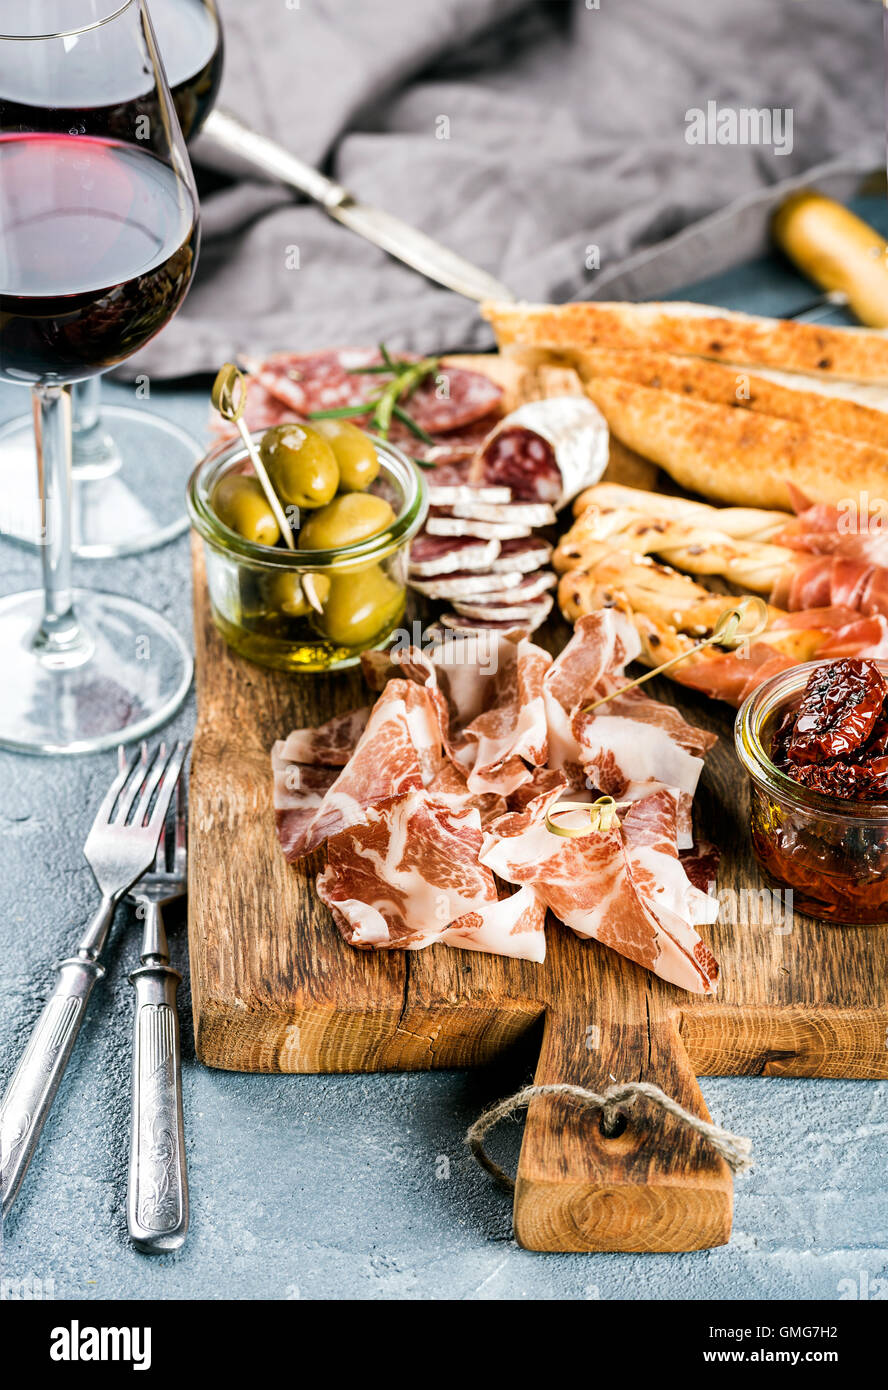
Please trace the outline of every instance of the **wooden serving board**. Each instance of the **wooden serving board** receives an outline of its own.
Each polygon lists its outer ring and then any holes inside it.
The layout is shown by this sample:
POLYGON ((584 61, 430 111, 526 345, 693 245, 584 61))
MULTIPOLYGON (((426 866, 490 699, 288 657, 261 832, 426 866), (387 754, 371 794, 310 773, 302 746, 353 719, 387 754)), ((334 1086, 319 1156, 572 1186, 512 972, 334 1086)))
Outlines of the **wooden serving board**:
MULTIPOLYGON (((190 943, 197 1056, 209 1066, 249 1072, 371 1072, 485 1065, 544 1018, 536 1083, 571 1082, 600 1091, 613 1081, 651 1080, 692 1111, 708 1119, 698 1075, 738 1075, 888 1078, 888 929, 828 927, 796 914, 788 923, 755 897, 763 887, 747 834, 747 784, 733 753, 732 710, 682 689, 678 703, 687 718, 721 735, 707 761, 696 803, 698 829, 725 851, 718 873, 720 921, 704 932, 721 965, 717 999, 686 995, 613 952, 550 922, 546 961, 541 965, 436 945, 418 952, 362 952, 345 945, 313 889, 324 851, 293 867, 284 861, 275 836, 269 756, 271 743, 295 727, 314 725, 368 700, 359 672, 293 677, 252 666, 228 650, 210 619, 201 551, 194 547, 198 719, 191 768, 190 943)), ((730 1170, 699 1137, 641 1100, 620 1136, 604 1138, 595 1113, 580 1113, 559 1099, 536 1098, 528 1111, 514 1201, 514 1229, 521 1245, 539 1251, 683 1251, 727 1243, 733 1218, 730 1170)), ((537 637, 555 652, 570 634, 560 620, 537 637)), ((675 702, 675 686, 658 679, 652 693, 675 702)))

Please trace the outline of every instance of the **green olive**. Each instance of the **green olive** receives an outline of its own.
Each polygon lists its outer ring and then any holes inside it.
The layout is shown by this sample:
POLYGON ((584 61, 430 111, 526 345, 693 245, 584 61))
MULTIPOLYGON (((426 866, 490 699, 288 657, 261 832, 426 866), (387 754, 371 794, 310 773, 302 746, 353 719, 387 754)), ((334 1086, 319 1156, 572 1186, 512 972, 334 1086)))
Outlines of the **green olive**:
POLYGON ((303 509, 323 508, 335 496, 339 483, 339 470, 334 452, 328 441, 314 427, 293 423, 275 426, 266 431, 260 444, 260 454, 276 493, 283 503, 303 509))
POLYGON ((376 495, 357 492, 348 492, 338 496, 307 519, 301 529, 298 543, 301 550, 336 549, 371 537, 391 526, 395 519, 394 511, 388 502, 376 495))
POLYGON ((310 600, 303 585, 303 579, 309 581, 318 602, 323 605, 330 588, 330 580, 326 575, 314 574, 303 576, 290 571, 284 571, 273 576, 268 584, 267 603, 271 610, 281 612, 289 617, 303 617, 313 611, 314 605, 310 600))
POLYGON ((380 464, 374 445, 363 431, 346 419, 315 421, 315 427, 329 442, 336 458, 340 474, 339 489, 344 492, 365 491, 378 475, 380 464))
POLYGON ((227 473, 216 484, 210 498, 211 507, 221 522, 242 537, 257 544, 271 547, 275 546, 280 536, 279 526, 258 479, 254 476, 236 473, 227 473))
POLYGON ((396 621, 404 605, 404 590, 387 576, 377 564, 362 570, 332 577, 321 624, 328 638, 338 645, 350 647, 367 647, 396 621))

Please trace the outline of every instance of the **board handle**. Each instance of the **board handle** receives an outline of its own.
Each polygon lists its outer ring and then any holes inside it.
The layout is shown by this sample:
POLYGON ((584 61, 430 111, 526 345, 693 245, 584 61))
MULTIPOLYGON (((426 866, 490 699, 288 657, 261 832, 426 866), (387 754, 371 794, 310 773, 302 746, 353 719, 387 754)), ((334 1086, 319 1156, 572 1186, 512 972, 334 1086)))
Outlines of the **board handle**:
MULTIPOLYGON (((729 1167, 701 1136, 642 1096, 635 1099, 618 1121, 616 1134, 605 1135, 601 1110, 582 1108, 561 1096, 544 1096, 530 1101, 514 1196, 514 1229, 521 1246, 536 1251, 688 1251, 728 1243, 732 1223, 733 1185, 729 1167)), ((678 1015, 653 1018, 643 1006, 634 1020, 611 1026, 548 1013, 535 1085, 567 1082, 601 1093, 616 1082, 645 1080, 656 1084, 688 1111, 708 1120, 709 1114, 678 1030, 678 1015)))

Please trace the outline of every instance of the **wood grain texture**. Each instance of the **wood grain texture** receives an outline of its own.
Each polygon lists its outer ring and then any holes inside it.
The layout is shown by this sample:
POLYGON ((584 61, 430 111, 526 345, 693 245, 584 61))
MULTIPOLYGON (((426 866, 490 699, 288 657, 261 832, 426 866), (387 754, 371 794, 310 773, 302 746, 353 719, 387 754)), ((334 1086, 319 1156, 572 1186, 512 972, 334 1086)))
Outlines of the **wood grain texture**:
MULTIPOLYGON (((312 886, 324 852, 296 866, 286 865, 275 838, 269 762, 270 744, 294 727, 316 723, 367 700, 359 672, 293 677, 252 666, 229 651, 210 620, 200 546, 194 543, 197 723, 192 761, 189 923, 195 1032, 199 1058, 210 1066, 250 1072, 362 1072, 484 1065, 545 1018, 537 1082, 567 1081, 602 1090, 612 1079, 653 1081, 695 1113, 709 1117, 695 1077, 716 1074, 888 1077, 888 931, 881 928, 839 928, 767 913, 756 895, 763 888, 746 831, 747 791, 732 750, 732 711, 661 680, 651 690, 721 736, 707 763, 697 800, 698 832, 725 850, 719 872, 720 920, 704 932, 722 966, 717 1000, 686 995, 592 941, 584 941, 550 921, 546 962, 540 965, 438 946, 419 952, 362 952, 345 946, 312 886)), ((546 1097, 533 1102, 528 1113, 515 1194, 515 1231, 522 1245, 535 1250, 690 1250, 729 1240, 733 1186, 726 1166, 700 1138, 640 1100, 619 1137, 604 1137, 596 1115, 546 1097)), ((540 639, 557 652, 569 634, 557 619, 540 639)))

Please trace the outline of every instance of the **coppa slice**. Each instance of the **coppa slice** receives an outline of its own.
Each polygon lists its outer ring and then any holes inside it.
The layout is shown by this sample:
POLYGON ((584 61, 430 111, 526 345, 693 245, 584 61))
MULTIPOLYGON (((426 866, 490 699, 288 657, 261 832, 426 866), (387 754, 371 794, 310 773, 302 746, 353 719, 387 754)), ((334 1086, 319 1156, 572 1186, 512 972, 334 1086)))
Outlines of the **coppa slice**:
POLYGON ((371 708, 367 706, 334 717, 321 726, 292 731, 280 746, 280 757, 289 763, 320 764, 332 767, 345 766, 349 761, 369 719, 371 708))
POLYGON ((508 882, 530 884, 560 920, 580 935, 597 939, 673 983, 693 992, 713 993, 718 967, 689 920, 679 915, 678 904, 697 921, 715 921, 719 903, 694 889, 684 874, 669 835, 677 807, 667 788, 655 806, 653 796, 638 804, 643 809, 641 822, 625 830, 621 825, 571 838, 555 835, 546 826, 546 815, 560 796, 558 787, 532 801, 524 812, 509 814, 494 823, 485 836, 480 860, 508 882), (670 884, 662 910, 657 899, 663 867, 669 867, 670 884), (652 856, 657 855, 656 875, 651 872, 652 856), (654 811, 657 825, 650 826, 654 811))
POLYGON ((411 546, 409 556, 409 572, 412 577, 430 577, 460 571, 486 571, 493 565, 500 552, 500 543, 495 539, 481 539, 465 536, 434 536, 424 533, 416 537, 411 546))
POLYGON ((441 941, 445 944, 464 949, 493 953, 540 963, 545 959, 546 946, 545 937, 546 906, 527 885, 516 892, 502 896, 499 901, 459 919, 442 934, 441 941))
MULTIPOLYGON (((298 802, 299 788, 288 788, 286 800, 278 794, 278 776, 275 780, 277 829, 286 858, 293 861, 317 848, 326 838, 364 819, 368 807, 379 801, 427 786, 438 772, 443 761, 441 715, 431 693, 411 680, 391 679, 374 706, 365 729, 350 760, 326 792, 319 805, 312 804, 313 815, 307 820, 298 802)), ((277 745, 278 762, 282 745, 277 745)))
MULTIPOLYGON (((466 571, 429 579, 411 579, 412 586, 420 592, 433 599, 454 598, 482 594, 492 591, 499 593, 518 588, 522 582, 522 577, 519 573, 509 574, 480 573, 466 571)), ((551 575, 552 582, 555 583, 555 576, 551 575)))
POLYGON ((369 808, 363 822, 340 832, 328 841, 328 865, 317 881, 318 896, 329 906, 346 941, 351 945, 377 949, 393 947, 421 948, 440 936, 453 922, 498 900, 493 874, 479 862, 482 834, 479 812, 473 807, 458 811, 437 802, 426 791, 415 791, 369 808))
POLYGON ((532 536, 528 538, 507 540, 501 543, 499 555, 491 564, 491 569, 495 572, 519 571, 524 574, 546 566, 552 554, 552 546, 541 538, 532 536))

